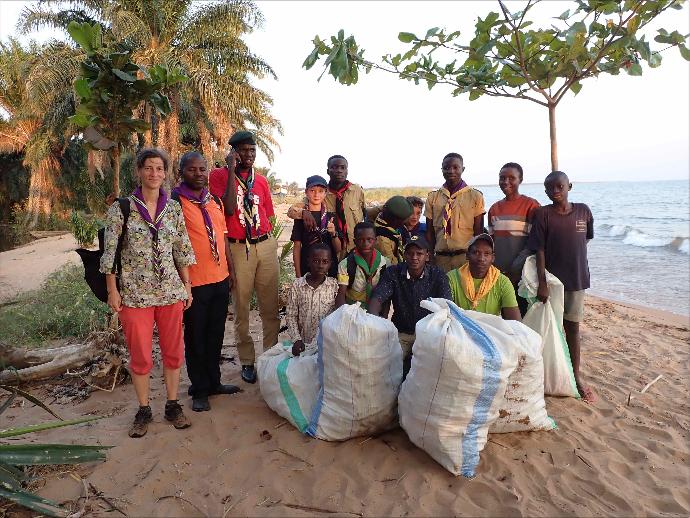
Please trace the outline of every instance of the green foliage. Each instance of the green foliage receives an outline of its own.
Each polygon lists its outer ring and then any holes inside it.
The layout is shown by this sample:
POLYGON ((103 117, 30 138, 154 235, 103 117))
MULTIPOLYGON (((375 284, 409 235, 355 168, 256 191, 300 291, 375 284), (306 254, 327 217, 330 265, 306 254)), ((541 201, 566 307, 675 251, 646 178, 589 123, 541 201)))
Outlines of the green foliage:
POLYGON ((119 45, 112 48, 103 47, 100 25, 73 21, 66 27, 71 37, 86 52, 86 58, 81 65, 80 75, 74 80, 74 89, 79 100, 75 114, 69 120, 78 127, 84 129, 86 137, 96 149, 110 149, 118 145, 125 146, 130 140, 133 133, 142 132, 149 129, 149 123, 143 119, 133 117, 132 113, 143 102, 150 102, 157 112, 164 116, 171 112, 169 99, 162 93, 164 89, 182 82, 188 78, 177 70, 168 68, 158 64, 148 70, 132 62, 132 52, 119 45))
MULTIPOLYGON (((0 496, 8 500, 45 515, 56 517, 65 517, 70 514, 57 503, 40 497, 25 489, 23 485, 31 479, 23 468, 27 466, 73 464, 105 460, 105 452, 110 446, 95 446, 31 443, 33 444, 0 444, 0 496)), ((45 430, 91 422, 102 417, 87 417, 73 420, 61 420, 14 428, 0 430, 0 438, 16 437, 45 430)), ((21 396, 44 409, 53 415, 59 417, 50 408, 31 394, 11 386, 0 385, 0 389, 10 393, 9 397, 0 408, 0 415, 7 409, 17 396, 21 396)))
POLYGON ((79 265, 71 265, 58 270, 49 277, 40 289, 21 295, 15 303, 0 308, 0 325, 3 341, 20 346, 38 346, 49 340, 68 338, 85 338, 92 330, 104 328, 109 314, 107 306, 94 297, 83 278, 83 267, 79 265))
POLYGON ((92 217, 85 216, 83 212, 79 211, 72 211, 70 221, 71 227, 71 231, 77 242, 81 247, 88 248, 92 246, 97 235, 99 229, 102 225, 102 222, 92 217))

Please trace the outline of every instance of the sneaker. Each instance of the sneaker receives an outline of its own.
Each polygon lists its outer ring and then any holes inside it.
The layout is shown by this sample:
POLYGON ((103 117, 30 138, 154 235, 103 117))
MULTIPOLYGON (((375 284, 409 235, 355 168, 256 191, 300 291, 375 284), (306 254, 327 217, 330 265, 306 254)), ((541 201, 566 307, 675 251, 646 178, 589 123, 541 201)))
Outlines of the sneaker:
POLYGON ((136 438, 143 437, 147 432, 148 425, 152 420, 152 412, 150 406, 140 406, 133 423, 130 428, 128 433, 129 437, 136 438))
POLYGON ((241 369, 241 379, 247 383, 252 384, 256 383, 257 379, 256 371, 254 365, 243 365, 241 369))
POLYGON ((177 400, 173 401, 167 401, 165 407, 165 412, 164 416, 166 420, 170 421, 176 429, 181 429, 188 428, 192 424, 184 414, 181 406, 177 400))

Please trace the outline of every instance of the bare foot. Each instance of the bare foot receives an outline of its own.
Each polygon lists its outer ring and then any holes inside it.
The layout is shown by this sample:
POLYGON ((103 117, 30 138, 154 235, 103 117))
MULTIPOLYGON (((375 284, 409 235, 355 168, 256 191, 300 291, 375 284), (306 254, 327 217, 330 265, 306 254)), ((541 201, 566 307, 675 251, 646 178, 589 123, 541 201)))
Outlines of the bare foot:
POLYGON ((597 397, 593 390, 580 382, 576 382, 577 388, 583 402, 590 404, 595 402, 597 399, 597 397))

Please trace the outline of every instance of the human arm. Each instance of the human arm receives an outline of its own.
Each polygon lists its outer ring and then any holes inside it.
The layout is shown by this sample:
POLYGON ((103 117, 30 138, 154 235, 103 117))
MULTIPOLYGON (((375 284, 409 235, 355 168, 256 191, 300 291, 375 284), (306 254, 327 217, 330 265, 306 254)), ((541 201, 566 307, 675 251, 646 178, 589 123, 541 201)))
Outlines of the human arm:
POLYGON ((430 248, 430 254, 432 257, 435 249, 436 236, 433 221, 433 211, 434 193, 432 190, 427 196, 427 200, 425 206, 424 213, 426 224, 426 228, 425 235, 426 239, 429 244, 430 248))
POLYGON ((196 262, 195 255, 187 232, 184 218, 180 204, 174 203, 174 209, 177 213, 175 232, 172 243, 172 254, 175 266, 187 292, 187 300, 184 309, 188 309, 192 304, 191 283, 189 275, 188 267, 196 262))
POLYGON ((538 281, 537 299, 545 304, 549 296, 549 290, 546 277, 545 258, 545 254, 543 249, 539 249, 536 253, 536 262, 538 281))
POLYGON ((483 233, 483 214, 482 214, 475 216, 473 222, 473 232, 474 236, 476 236, 482 233, 483 233))
POLYGON ((117 314, 122 308, 121 300, 121 296, 117 288, 116 279, 116 274, 107 273, 106 276, 106 283, 108 298, 107 303, 110 308, 117 314))
POLYGON ((369 301, 368 308, 368 313, 378 316, 381 316, 382 306, 382 301, 377 298, 372 297, 369 301))
POLYGON ((301 249, 302 245, 301 241, 293 241, 293 261, 295 272, 296 279, 303 276, 303 272, 301 272, 301 253, 302 253, 301 249))
POLYGON ((108 305, 114 312, 118 312, 122 309, 121 300, 121 296, 117 287, 115 270, 116 251, 119 238, 124 229, 124 218, 120 209, 119 203, 115 202, 109 207, 106 218, 104 241, 104 251, 100 263, 100 272, 106 274, 106 284, 108 296, 108 305))
POLYGON ((295 350, 294 346, 302 339, 299 327, 299 307, 297 297, 297 292, 294 282, 289 290, 286 305, 286 319, 287 331, 291 341, 293 342, 293 354, 298 355, 300 353, 295 354, 295 350))
POLYGON ((432 290, 431 296, 436 297, 443 298, 448 300, 452 300, 452 295, 448 276, 439 267, 439 273, 438 278, 432 290))
POLYGON ((484 200, 483 195, 478 190, 474 192, 479 195, 475 199, 474 209, 473 230, 473 235, 475 236, 480 234, 484 232, 483 217, 486 212, 484 207, 484 200))
POLYGON ((333 246, 335 253, 336 257, 339 257, 342 249, 342 241, 335 227, 334 219, 335 218, 331 217, 328 222, 327 226, 327 230, 331 238, 331 242, 333 246))
POLYGON ((229 289, 232 291, 235 282, 234 267, 231 254, 229 241, 226 236, 224 239, 227 265, 229 274, 228 279, 229 289))
POLYGON ((189 270, 187 266, 178 266, 176 265, 178 273, 184 285, 187 294, 187 298, 184 306, 184 310, 188 309, 192 305, 193 299, 191 289, 192 289, 191 282, 189 276, 189 270))
POLYGON ((390 306, 390 301, 394 293, 395 288, 394 275, 395 268, 389 267, 383 271, 377 284, 374 288, 368 303, 368 312, 384 318, 387 318, 390 306))
POLYGON ((340 285, 336 296, 335 302, 334 309, 337 309, 346 303, 346 301, 347 285, 340 285))
POLYGON ((225 189, 222 196, 222 200, 224 207, 224 211, 226 215, 233 215, 237 209, 237 188, 235 172, 236 170, 237 164, 240 160, 239 155, 232 147, 226 158, 226 162, 228 173, 225 189))
POLYGON ((505 320, 510 320, 521 321, 521 317, 520 312, 518 307, 509 307, 505 308, 502 308, 501 311, 502 318, 505 320))
POLYGON ((499 279, 499 283, 501 306, 501 314, 504 320, 516 320, 520 322, 521 318, 518 306, 514 287, 506 275, 500 275, 499 279))

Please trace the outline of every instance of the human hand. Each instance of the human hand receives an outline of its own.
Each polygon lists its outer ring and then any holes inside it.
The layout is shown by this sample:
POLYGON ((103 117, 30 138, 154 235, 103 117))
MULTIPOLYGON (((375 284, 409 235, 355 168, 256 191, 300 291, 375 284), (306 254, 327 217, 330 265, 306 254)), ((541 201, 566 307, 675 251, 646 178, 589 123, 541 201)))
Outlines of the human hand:
POLYGON ((302 219, 304 227, 308 231, 313 231, 316 227, 316 222, 312 214, 308 209, 304 209, 302 215, 302 219))
POLYGON ((330 235, 334 237, 336 236, 336 231, 334 223, 334 218, 331 218, 328 222, 327 226, 327 230, 330 235))
POLYGON ((548 286, 546 282, 541 282, 540 280, 537 292, 537 299, 543 303, 546 303, 548 299, 549 295, 549 290, 548 286))
POLYGON ((240 156, 234 148, 233 147, 225 158, 226 164, 230 172, 234 172, 236 168, 240 161, 240 156))
POLYGON ((190 308, 193 302, 193 298, 191 288, 191 283, 187 282, 186 284, 185 282, 185 288, 187 293, 188 299, 185 301, 184 310, 186 310, 190 308))
POLYGON ((118 290, 114 289, 108 293, 108 299, 107 304, 115 313, 119 313, 122 309, 121 296, 118 290))
POLYGON ((305 352, 305 345, 302 340, 299 340, 295 341, 292 348, 292 352, 293 356, 299 356, 301 352, 305 352))

